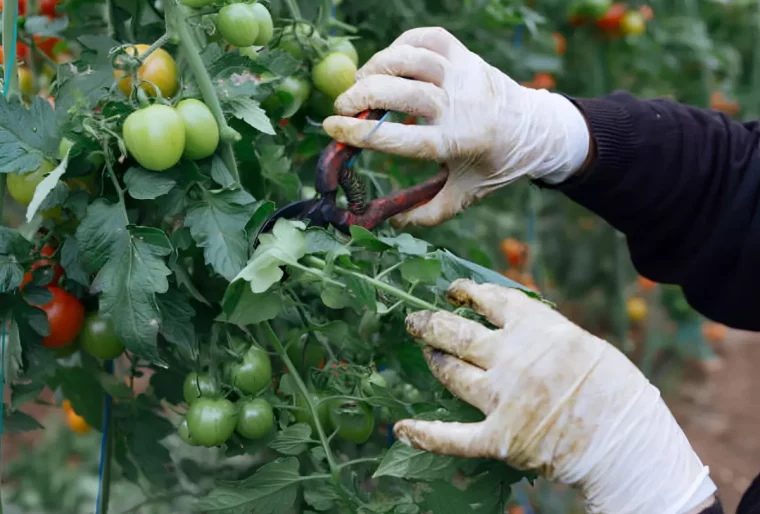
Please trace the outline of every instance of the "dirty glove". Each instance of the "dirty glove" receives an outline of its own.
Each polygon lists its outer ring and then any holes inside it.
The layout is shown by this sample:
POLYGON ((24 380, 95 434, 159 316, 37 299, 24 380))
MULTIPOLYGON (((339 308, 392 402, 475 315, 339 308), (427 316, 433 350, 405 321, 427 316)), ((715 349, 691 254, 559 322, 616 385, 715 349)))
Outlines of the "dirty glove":
POLYGON ((708 500, 716 489, 708 473, 655 388, 617 348, 579 328, 556 311, 519 290, 458 279, 449 289, 449 298, 455 305, 472 307, 498 328, 494 330, 448 312, 418 312, 407 317, 407 331, 427 345, 423 351, 432 372, 453 394, 482 411, 486 417, 482 422, 470 424, 405 420, 394 425, 397 438, 417 448, 458 457, 499 459, 521 470, 536 470, 550 480, 577 487, 585 496, 588 512, 618 514, 646 513, 673 514, 688 512, 708 500))
POLYGON ((404 33, 388 48, 375 55, 357 72, 357 83, 335 101, 335 111, 342 116, 333 116, 324 121, 323 127, 331 137, 351 145, 414 158, 433 160, 448 164, 449 179, 442 191, 431 202, 394 218, 395 225, 435 225, 452 217, 478 199, 523 176, 558 184, 581 168, 589 152, 589 130, 581 112, 566 97, 543 90, 534 90, 522 86, 469 50, 448 32, 440 28, 418 28, 404 33), (385 123, 365 141, 377 122, 352 118, 355 114, 370 108, 405 112, 427 119, 428 125, 409 125, 385 123))

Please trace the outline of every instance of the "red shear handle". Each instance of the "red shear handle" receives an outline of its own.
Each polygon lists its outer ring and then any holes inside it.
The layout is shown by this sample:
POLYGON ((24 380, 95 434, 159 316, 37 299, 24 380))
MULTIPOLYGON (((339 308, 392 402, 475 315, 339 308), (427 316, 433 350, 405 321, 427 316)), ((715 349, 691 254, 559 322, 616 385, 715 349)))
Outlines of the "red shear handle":
POLYGON ((448 172, 442 169, 437 175, 413 187, 393 193, 387 196, 371 201, 363 214, 355 214, 347 210, 340 210, 337 219, 330 220, 334 226, 343 232, 348 234, 350 225, 359 225, 369 230, 373 229, 388 219, 396 215, 428 202, 440 192, 448 177, 448 172))
MULTIPOLYGON (((362 149, 345 145, 345 144, 333 141, 322 151, 318 162, 315 181, 315 188, 318 193, 325 194, 337 191, 339 184, 339 179, 341 172, 356 155, 362 151, 362 149)), ((386 111, 382 110, 367 110, 356 116, 359 119, 379 120, 385 115, 386 111)))

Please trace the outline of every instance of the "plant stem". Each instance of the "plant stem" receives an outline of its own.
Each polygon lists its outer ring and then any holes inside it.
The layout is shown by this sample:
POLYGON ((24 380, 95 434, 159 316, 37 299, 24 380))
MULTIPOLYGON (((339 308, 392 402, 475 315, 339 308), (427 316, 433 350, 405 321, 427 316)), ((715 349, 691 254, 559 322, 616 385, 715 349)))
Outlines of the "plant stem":
POLYGON ((115 173, 111 164, 110 151, 108 147, 108 138, 104 139, 103 148, 107 157, 105 160, 108 173, 112 183, 117 192, 119 199, 120 206, 121 206, 125 222, 125 225, 129 225, 129 217, 126 209, 125 196, 124 192, 119 183, 115 173))
POLYGON ((363 463, 376 463, 382 460, 378 457, 367 457, 365 458, 360 458, 352 460, 339 464, 339 468, 341 469, 355 465, 363 463))
POLYGON ((116 31, 115 26, 113 21, 115 17, 114 0, 106 0, 106 10, 105 17, 107 25, 107 34, 111 39, 116 39, 116 31))
POLYGON ((397 263, 390 267, 384 270, 380 273, 375 276, 375 279, 379 280, 400 267, 403 263, 403 261, 402 261, 398 263, 397 263))
POLYGON ((332 19, 332 0, 321 0, 320 5, 319 17, 316 24, 317 28, 320 33, 326 33, 330 24, 330 20, 332 19))
POLYGON ((329 26, 340 29, 351 34, 356 34, 359 30, 353 26, 341 21, 334 18, 329 19, 329 26))
POLYGON ((39 49, 36 44, 34 44, 33 40, 18 33, 17 39, 25 44, 32 49, 33 54, 41 59, 54 68, 57 68, 58 64, 57 62, 39 49))
POLYGON ((5 8, 2 12, 2 31, 3 63, 13 63, 10 69, 4 68, 5 92, 6 100, 19 97, 19 83, 16 56, 12 53, 15 46, 13 39, 16 31, 16 15, 18 8, 18 0, 10 0, 5 3, 5 8))
POLYGON ((285 5, 289 11, 291 16, 294 20, 299 21, 302 19, 300 9, 297 3, 297 0, 284 0, 285 5))
POLYGON ((188 12, 186 7, 169 0, 165 2, 165 7, 167 22, 167 32, 170 38, 178 44, 182 50, 189 66, 197 82, 205 104, 210 108, 218 124, 222 142, 222 158, 231 173, 236 184, 240 187, 240 178, 231 141, 236 141, 241 138, 240 134, 227 124, 219 99, 200 55, 201 50, 196 42, 187 22, 188 12))
MULTIPOLYGON (((364 281, 385 292, 405 301, 406 303, 425 310, 441 311, 444 310, 426 301, 421 299, 378 279, 364 275, 360 273, 344 269, 336 265, 333 269, 338 273, 345 276, 351 276, 364 281)), ((310 256, 303 259, 321 270, 326 267, 325 261, 316 257, 310 256)))
POLYGON ((276 334, 267 320, 260 325, 263 327, 264 334, 285 364, 291 376, 295 382, 306 403, 315 425, 319 439, 325 452, 327 462, 336 486, 339 485, 339 473, 340 469, 337 464, 322 426, 320 422, 317 407, 312 398, 302 378, 276 334))
POLYGON ((158 39, 150 45, 148 49, 137 57, 142 63, 156 50, 168 43, 171 39, 168 34, 164 34, 158 39))

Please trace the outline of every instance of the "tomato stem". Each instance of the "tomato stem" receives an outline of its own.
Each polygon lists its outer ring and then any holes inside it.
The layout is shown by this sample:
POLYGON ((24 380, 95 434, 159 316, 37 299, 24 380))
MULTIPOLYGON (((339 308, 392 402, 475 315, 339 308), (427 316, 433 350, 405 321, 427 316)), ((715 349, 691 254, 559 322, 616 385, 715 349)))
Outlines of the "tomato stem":
POLYGON ((286 6, 290 13, 291 17, 296 21, 300 21, 302 18, 301 14, 300 9, 297 3, 297 0, 285 0, 284 2, 286 6))
POLYGON ((108 138, 103 138, 103 148, 104 152, 107 156, 105 160, 107 170, 110 178, 119 198, 119 203, 122 209, 123 216, 125 221, 125 225, 129 225, 129 219, 126 207, 124 190, 121 188, 111 163, 112 157, 108 143, 108 138))
POLYGON ((222 135, 221 150, 222 159, 232 175, 236 184, 240 187, 240 177, 231 140, 237 140, 241 138, 240 134, 227 124, 220 102, 201 57, 201 50, 190 30, 187 20, 189 13, 186 7, 170 1, 165 3, 165 7, 167 18, 167 29, 170 38, 178 43, 197 82, 204 101, 213 114, 219 127, 220 135, 222 135), (176 34, 171 33, 176 30, 176 34))

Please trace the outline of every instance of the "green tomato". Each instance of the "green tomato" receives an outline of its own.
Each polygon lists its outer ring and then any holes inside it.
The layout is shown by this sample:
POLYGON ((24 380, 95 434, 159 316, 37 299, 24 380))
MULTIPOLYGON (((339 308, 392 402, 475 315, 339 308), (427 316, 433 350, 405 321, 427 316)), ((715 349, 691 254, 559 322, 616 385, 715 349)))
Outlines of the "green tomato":
POLYGON ((286 77, 276 86, 274 94, 265 100, 261 105, 268 111, 272 111, 279 107, 284 107, 282 118, 288 118, 294 115, 300 109, 311 93, 311 86, 309 82, 303 78, 293 77, 286 77))
POLYGON ((305 23, 300 23, 295 26, 291 25, 283 29, 282 37, 280 39, 278 48, 290 54, 298 60, 302 60, 304 47, 310 47, 319 36, 312 26, 305 23))
POLYGON ((215 397, 220 394, 221 388, 217 380, 208 373, 203 373, 191 372, 186 377, 183 384, 183 396, 186 402, 190 405, 202 397, 215 397))
POLYGON ((355 75, 357 71, 357 67, 351 59, 343 53, 333 52, 315 66, 312 71, 312 79, 316 88, 333 100, 352 86, 355 82, 355 75))
POLYGON ((201 8, 213 4, 216 0, 180 0, 180 3, 186 6, 194 8, 201 8))
POLYGON ((254 440, 262 438, 269 434, 274 426, 274 413, 271 405, 267 400, 260 398, 242 402, 240 406, 236 428, 238 433, 245 438, 254 440))
POLYGON ((122 354, 125 348, 117 336, 115 332, 112 320, 110 318, 102 317, 99 313, 95 312, 88 315, 85 320, 80 336, 81 347, 90 354, 98 358, 106 360, 112 360, 122 354))
POLYGON ((255 45, 262 46, 266 45, 272 39, 274 27, 273 26, 273 22, 271 14, 267 8, 262 4, 258 3, 254 3, 250 7, 256 17, 258 24, 258 34, 253 44, 255 45))
POLYGON ((330 38, 329 45, 331 51, 341 53, 349 57, 356 67, 358 66, 359 58, 356 48, 350 40, 345 38, 330 38))
POLYGON ((182 119, 185 129, 185 147, 183 156, 190 159, 197 160, 211 156, 215 151, 219 142, 219 129, 215 118, 210 109, 201 101, 194 99, 181 100, 175 109, 182 119))
POLYGON ((247 47, 254 44, 258 35, 259 27, 256 15, 249 5, 237 3, 227 5, 220 10, 216 21, 218 29, 223 38, 233 45, 239 47, 247 47))
MULTIPOLYGON (((326 432, 330 433, 333 429, 330 419, 330 407, 329 402, 324 401, 319 403, 326 395, 319 393, 310 393, 311 398, 314 403, 318 404, 317 409, 317 413, 320 424, 326 432)), ((294 417, 298 423, 305 423, 311 426, 313 434, 316 434, 317 430, 312 416, 308 408, 306 400, 302 395, 296 396, 296 406, 298 409, 293 411, 294 417)))
POLYGON ((340 400, 334 400, 330 402, 329 416, 331 424, 334 426, 338 436, 346 441, 357 444, 361 444, 367 441, 371 436, 374 430, 374 413, 372 407, 364 402, 360 402, 340 400))
POLYGON ((181 423, 177 428, 177 432, 180 438, 187 444, 193 446, 198 446, 198 444, 192 437, 186 419, 183 419, 181 423))
POLYGON ((243 361, 230 364, 228 368, 229 375, 234 386, 246 394, 255 395, 270 385, 272 380, 272 370, 270 358, 264 350, 255 346, 251 346, 243 356, 243 361))
POLYGON ((245 56, 254 61, 258 58, 258 54, 257 50, 259 47, 255 46, 250 46, 246 47, 238 48, 239 55, 245 56))
POLYGON ((13 199, 23 206, 27 206, 31 203, 35 191, 40 182, 44 179, 47 174, 54 170, 58 166, 47 160, 43 160, 40 166, 34 171, 23 174, 7 173, 7 187, 10 194, 13 199))
POLYGON ((177 164, 180 160, 185 148, 185 129, 182 118, 174 109, 168 106, 156 104, 134 112, 127 117, 123 127, 123 135, 128 151, 142 167, 154 171, 164 171, 177 164))
POLYGON ((219 446, 228 440, 236 428, 238 415, 235 405, 227 399, 200 398, 191 405, 186 414, 186 419, 190 438, 200 446, 211 447, 219 446))
POLYGON ((287 351, 288 355, 298 371, 303 374, 308 374, 312 368, 319 368, 324 365, 325 353, 324 347, 320 344, 307 339, 306 341, 299 341, 289 345, 287 351))

